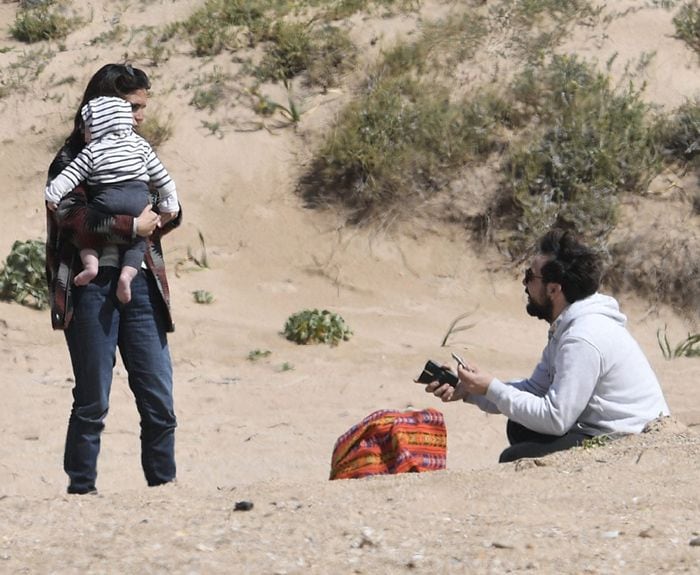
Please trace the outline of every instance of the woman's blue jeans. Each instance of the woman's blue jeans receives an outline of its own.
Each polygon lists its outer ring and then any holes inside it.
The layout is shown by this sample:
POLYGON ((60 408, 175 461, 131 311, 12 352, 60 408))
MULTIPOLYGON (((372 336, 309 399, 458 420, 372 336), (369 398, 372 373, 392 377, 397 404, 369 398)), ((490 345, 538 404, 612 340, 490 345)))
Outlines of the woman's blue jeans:
POLYGON ((97 277, 88 285, 74 288, 74 316, 65 332, 75 379, 72 407, 68 427, 63 466, 70 479, 69 493, 87 493, 95 490, 100 439, 108 409, 113 370, 118 346, 140 417, 141 461, 147 484, 153 486, 175 480, 174 435, 176 424, 173 402, 172 366, 161 309, 162 303, 150 272, 141 269, 132 282, 132 300, 125 306, 118 301, 115 292, 120 269, 102 266, 97 277))

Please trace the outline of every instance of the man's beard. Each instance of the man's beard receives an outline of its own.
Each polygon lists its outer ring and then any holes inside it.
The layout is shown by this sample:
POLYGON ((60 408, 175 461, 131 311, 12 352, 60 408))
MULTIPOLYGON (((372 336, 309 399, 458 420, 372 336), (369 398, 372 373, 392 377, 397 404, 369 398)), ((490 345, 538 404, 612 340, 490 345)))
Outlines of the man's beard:
POLYGON ((553 308, 553 302, 551 298, 547 298, 544 304, 537 304, 530 296, 526 308, 526 310, 529 315, 546 321, 550 323, 552 322, 553 308))

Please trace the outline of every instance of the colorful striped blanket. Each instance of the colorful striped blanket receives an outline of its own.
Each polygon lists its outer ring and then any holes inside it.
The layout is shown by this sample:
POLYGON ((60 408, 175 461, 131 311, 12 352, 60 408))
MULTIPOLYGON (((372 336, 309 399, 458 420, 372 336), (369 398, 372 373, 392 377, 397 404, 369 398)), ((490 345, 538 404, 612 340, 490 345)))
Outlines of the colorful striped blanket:
POLYGON ((391 474, 409 472, 421 472, 445 469, 446 463, 446 429, 443 414, 433 408, 420 411, 409 411, 381 410, 373 412, 338 438, 332 453, 330 480, 339 479, 357 478, 380 474, 391 474))

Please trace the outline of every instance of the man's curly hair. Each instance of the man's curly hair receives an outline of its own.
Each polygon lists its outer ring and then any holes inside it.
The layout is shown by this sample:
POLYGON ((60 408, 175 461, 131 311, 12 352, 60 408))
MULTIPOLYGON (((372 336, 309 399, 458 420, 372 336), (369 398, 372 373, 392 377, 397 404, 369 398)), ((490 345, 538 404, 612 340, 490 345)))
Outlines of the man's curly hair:
POLYGON ((554 229, 544 235, 538 243, 539 252, 551 259, 540 268, 544 282, 559 283, 562 287, 562 291, 568 303, 572 303, 590 296, 598 290, 601 280, 603 269, 602 260, 597 252, 580 242, 571 232, 559 229, 554 229))

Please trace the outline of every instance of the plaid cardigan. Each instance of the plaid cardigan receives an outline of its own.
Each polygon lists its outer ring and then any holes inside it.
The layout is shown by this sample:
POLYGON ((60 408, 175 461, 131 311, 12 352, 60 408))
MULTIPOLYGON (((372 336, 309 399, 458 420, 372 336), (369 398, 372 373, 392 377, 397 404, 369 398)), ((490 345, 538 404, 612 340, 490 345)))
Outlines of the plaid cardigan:
MULTIPOLYGON (((109 215, 89 209, 86 191, 83 186, 78 186, 63 198, 55 212, 47 209, 46 270, 53 329, 65 329, 70 323, 73 313, 73 301, 72 297, 73 279, 82 268, 78 245, 97 247, 107 244, 128 244, 133 241, 134 217, 126 215, 109 215)), ((167 233, 180 225, 182 218, 182 209, 176 219, 157 229, 147 239, 147 246, 144 262, 154 278, 160 297, 157 305, 162 309, 167 331, 172 332, 174 328, 170 307, 169 289, 160 238, 167 233)), ((54 177, 76 156, 66 144, 59 152, 49 168, 49 180, 54 177)))

